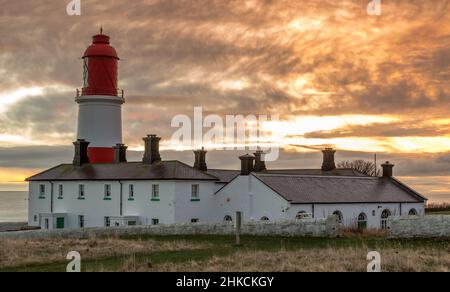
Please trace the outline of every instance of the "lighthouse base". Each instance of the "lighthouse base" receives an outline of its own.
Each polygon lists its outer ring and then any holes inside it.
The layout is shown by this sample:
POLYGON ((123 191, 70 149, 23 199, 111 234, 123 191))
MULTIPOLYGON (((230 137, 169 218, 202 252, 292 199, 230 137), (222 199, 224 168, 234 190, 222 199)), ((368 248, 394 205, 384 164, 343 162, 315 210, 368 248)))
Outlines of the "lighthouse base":
POLYGON ((111 147, 108 148, 104 147, 92 147, 88 148, 88 155, 90 163, 96 164, 97 163, 113 163, 114 161, 114 149, 111 147))

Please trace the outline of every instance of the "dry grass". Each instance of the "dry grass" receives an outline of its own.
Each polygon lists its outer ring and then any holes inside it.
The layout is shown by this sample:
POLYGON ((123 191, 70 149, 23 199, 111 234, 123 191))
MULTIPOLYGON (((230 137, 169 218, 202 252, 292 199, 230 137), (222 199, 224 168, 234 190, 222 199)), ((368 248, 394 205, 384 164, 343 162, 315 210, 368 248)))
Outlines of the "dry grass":
MULTIPOLYGON (((190 271, 207 272, 366 272, 368 262, 366 258, 369 248, 348 248, 342 249, 328 248, 326 249, 313 249, 293 251, 266 252, 262 251, 241 251, 227 257, 214 257, 206 261, 164 264, 154 267, 144 264, 138 264, 131 256, 124 264, 121 271, 134 272, 186 272, 190 271)), ((382 270, 392 272, 450 272, 450 252, 446 250, 430 249, 405 250, 387 249, 379 251, 382 257, 382 270)))
POLYGON ((205 244, 193 243, 182 240, 172 241, 140 240, 125 240, 113 237, 105 238, 97 238, 93 237, 88 239, 51 239, 29 240, 6 240, 0 241, 0 267, 3 268, 54 262, 64 262, 68 252, 73 251, 78 251, 82 256, 84 260, 95 259, 116 256, 124 256, 140 253, 146 253, 160 251, 170 251, 208 248, 211 245, 205 244))

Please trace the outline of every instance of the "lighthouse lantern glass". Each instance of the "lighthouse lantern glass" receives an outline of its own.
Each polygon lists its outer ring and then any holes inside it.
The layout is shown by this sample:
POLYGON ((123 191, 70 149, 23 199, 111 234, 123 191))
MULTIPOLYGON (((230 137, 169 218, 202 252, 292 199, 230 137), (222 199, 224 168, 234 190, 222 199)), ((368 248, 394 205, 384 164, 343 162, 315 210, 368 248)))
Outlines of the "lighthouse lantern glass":
POLYGON ((84 58, 83 67, 83 87, 85 88, 89 87, 88 78, 89 71, 88 68, 88 58, 84 58))

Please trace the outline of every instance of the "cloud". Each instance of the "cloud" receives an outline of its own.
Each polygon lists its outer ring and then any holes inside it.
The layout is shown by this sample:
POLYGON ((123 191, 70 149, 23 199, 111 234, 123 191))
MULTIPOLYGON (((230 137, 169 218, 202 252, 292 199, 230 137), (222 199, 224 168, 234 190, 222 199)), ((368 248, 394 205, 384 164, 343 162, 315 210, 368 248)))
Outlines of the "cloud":
MULTIPOLYGON (((120 87, 125 88, 126 102, 124 109, 124 142, 132 146, 141 145, 141 137, 149 133, 157 133, 167 139, 173 131, 170 127, 171 118, 178 114, 192 115, 193 107, 201 105, 208 114, 279 114, 281 119, 286 121, 302 116, 386 115, 398 117, 398 121, 386 124, 350 125, 329 131, 316 131, 304 134, 303 138, 328 140, 338 138, 365 137, 380 141, 386 148, 398 153, 400 148, 393 141, 411 136, 427 138, 450 137, 450 130, 445 124, 433 124, 436 120, 449 118, 450 112, 450 17, 447 12, 450 5, 448 0, 427 1, 415 0, 383 1, 383 16, 371 17, 366 14, 367 1, 297 0, 191 0, 82 1, 82 17, 72 17, 65 15, 67 1, 39 0, 8 1, 0 0, 0 95, 21 88, 44 88, 43 94, 25 98, 0 109, 0 134, 12 139, 8 146, 19 146, 21 138, 28 144, 62 146, 70 147, 75 135, 76 119, 75 89, 81 86, 82 65, 80 58, 101 24, 120 54, 120 87)), ((400 173, 420 173, 419 169, 441 174, 447 172, 445 155, 418 159, 411 154, 405 163, 411 170, 399 168, 400 173)), ((21 165, 44 165, 46 156, 43 152, 41 158, 23 153, 22 158, 15 156, 21 165)), ((280 167, 300 165, 291 152, 285 151, 286 158, 280 161, 280 167)), ((72 157, 62 150, 49 158, 52 163, 72 157)), ((316 166, 317 157, 305 164, 316 166)), ((5 161, 8 151, 2 157, 7 166, 14 161, 5 161)), ((21 149, 36 154, 34 148, 21 149)), ((224 165, 229 165, 227 159, 219 160, 224 165)), ((372 148, 361 148, 364 153, 372 148)))

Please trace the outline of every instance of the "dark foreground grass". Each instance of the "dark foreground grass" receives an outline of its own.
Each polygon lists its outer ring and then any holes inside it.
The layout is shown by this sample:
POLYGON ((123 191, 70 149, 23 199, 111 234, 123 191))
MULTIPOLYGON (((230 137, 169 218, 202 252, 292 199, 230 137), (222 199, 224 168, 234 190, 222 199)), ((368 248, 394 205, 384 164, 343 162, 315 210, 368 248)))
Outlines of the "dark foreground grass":
MULTIPOLYGON (((196 236, 136 236, 120 237, 120 239, 132 241, 139 240, 153 240, 161 243, 183 241, 195 246, 207 244, 208 248, 167 251, 162 251, 103 257, 82 261, 82 271, 122 271, 131 257, 133 263, 146 266, 150 269, 166 264, 177 264, 191 262, 201 262, 220 257, 227 257, 239 252, 272 252, 320 249, 346 249, 381 250, 389 248, 397 250, 427 248, 449 251, 450 245, 450 239, 414 239, 388 240, 383 237, 354 236, 339 238, 293 238, 242 236, 242 245, 236 247, 233 236, 207 236, 200 235, 196 236)), ((39 264, 5 268, 0 268, 0 272, 10 272, 14 271, 25 272, 65 272, 67 261, 63 260, 55 262, 44 262, 39 264)))

